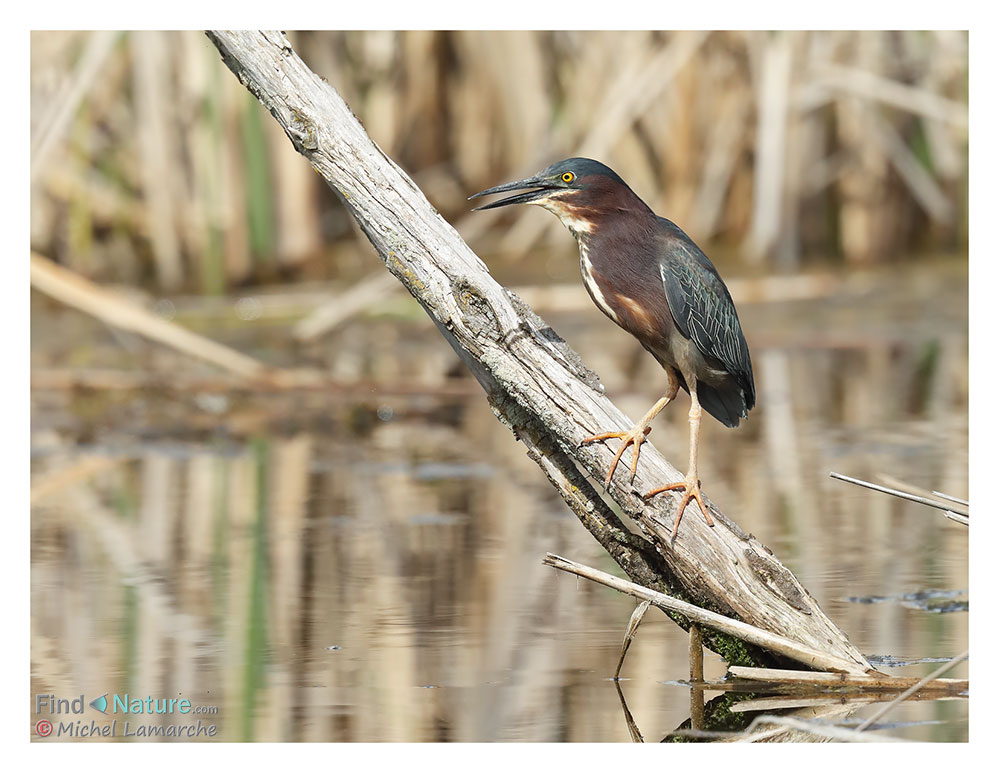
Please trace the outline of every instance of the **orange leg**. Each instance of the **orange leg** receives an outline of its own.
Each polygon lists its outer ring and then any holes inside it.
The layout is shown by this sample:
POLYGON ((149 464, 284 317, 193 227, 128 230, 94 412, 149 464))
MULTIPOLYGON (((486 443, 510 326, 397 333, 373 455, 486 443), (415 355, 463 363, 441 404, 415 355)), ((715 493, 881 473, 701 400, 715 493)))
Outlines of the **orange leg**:
POLYGON ((679 383, 671 370, 667 368, 668 384, 668 391, 647 413, 632 429, 626 432, 607 432, 585 438, 580 444, 585 444, 610 439, 620 439, 624 441, 611 464, 605 480, 605 489, 609 487, 618 463, 629 446, 633 446, 630 470, 630 479, 633 480, 636 474, 641 445, 645 442, 647 436, 651 431, 651 423, 654 419, 675 397, 679 388, 679 383))
POLYGON ((690 432, 689 461, 688 471, 685 477, 684 481, 666 485, 648 492, 646 499, 666 491, 683 490, 679 505, 673 531, 674 538, 677 533, 685 508, 692 499, 696 501, 708 525, 714 527, 714 522, 702 497, 700 487, 697 470, 697 459, 699 428, 702 412, 696 393, 696 382, 691 390, 691 406, 689 414, 690 432))

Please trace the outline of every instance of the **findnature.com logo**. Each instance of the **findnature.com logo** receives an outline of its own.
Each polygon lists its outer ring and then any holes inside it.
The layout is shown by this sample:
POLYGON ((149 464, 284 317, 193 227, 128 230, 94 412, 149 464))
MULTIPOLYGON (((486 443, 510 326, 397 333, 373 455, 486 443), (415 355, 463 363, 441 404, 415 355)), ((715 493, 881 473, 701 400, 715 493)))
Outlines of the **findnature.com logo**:
POLYGON ((215 737, 218 731, 216 724, 203 722, 199 717, 193 724, 163 722, 163 717, 176 716, 180 719, 189 715, 218 715, 218 707, 210 705, 194 705, 189 698, 176 698, 132 697, 127 693, 123 695, 106 693, 85 703, 84 694, 74 698, 59 698, 52 694, 35 694, 34 713, 61 717, 55 722, 46 718, 39 719, 34 726, 36 735, 74 738, 95 737, 215 737), (117 718, 104 722, 67 717, 85 713, 85 705, 106 716, 122 716, 121 726, 117 718), (150 720, 155 716, 157 721, 141 721, 147 716, 150 720))

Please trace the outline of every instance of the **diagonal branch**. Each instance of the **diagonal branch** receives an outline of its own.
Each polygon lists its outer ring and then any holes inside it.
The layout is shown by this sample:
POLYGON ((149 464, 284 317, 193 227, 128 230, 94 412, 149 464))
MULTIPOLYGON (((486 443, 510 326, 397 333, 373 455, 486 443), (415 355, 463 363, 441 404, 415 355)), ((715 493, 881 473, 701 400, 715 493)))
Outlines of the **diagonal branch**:
MULTIPOLYGON (((767 549, 716 509, 718 527, 710 529, 698 518, 684 518, 679 537, 671 542, 672 502, 645 502, 638 493, 683 478, 655 449, 644 450, 634 486, 625 484, 623 474, 615 479, 608 493, 645 537, 635 537, 618 521, 576 467, 602 479, 614 454, 600 445, 579 448, 583 437, 632 424, 604 395, 599 381, 567 344, 514 294, 496 283, 483 263, 441 217, 409 177, 374 144, 335 90, 306 66, 280 32, 208 32, 226 64, 273 115, 298 150, 338 194, 387 267, 423 307, 482 386, 496 415, 520 438, 578 516, 635 581, 839 657, 857 674, 872 668, 788 570, 767 549)), ((758 663, 762 659, 721 639, 704 642, 731 662, 758 663)))
POLYGON ((648 602, 666 611, 676 612, 699 624, 728 633, 740 639, 766 648, 813 668, 828 668, 840 672, 848 672, 852 666, 851 662, 815 649, 808 648, 788 638, 780 636, 737 620, 733 620, 666 595, 623 580, 606 573, 550 553, 544 559, 545 564, 593 581, 648 602))

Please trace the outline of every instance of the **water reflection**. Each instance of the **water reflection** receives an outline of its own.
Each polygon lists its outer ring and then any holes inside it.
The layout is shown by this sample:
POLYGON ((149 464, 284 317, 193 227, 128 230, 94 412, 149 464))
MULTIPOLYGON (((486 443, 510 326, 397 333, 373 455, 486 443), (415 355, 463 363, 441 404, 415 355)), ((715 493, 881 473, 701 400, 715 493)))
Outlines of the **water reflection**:
MULTIPOLYGON (((652 610, 630 649, 620 685, 610 680, 634 603, 610 590, 560 575, 540 563, 549 551, 613 572, 614 567, 499 423, 431 326, 386 319, 353 323, 323 353, 340 379, 407 385, 407 389, 322 395, 207 395, 137 390, 37 390, 33 396, 32 692, 182 696, 219 710, 210 717, 223 739, 342 741, 630 741, 632 737, 617 688, 646 740, 665 738, 691 716, 686 634, 652 610)), ((933 668, 926 659, 947 658, 967 648, 967 614, 937 614, 902 600, 967 589, 967 529, 926 508, 828 479, 829 469, 869 480, 888 475, 919 487, 967 496, 967 371, 966 286, 959 276, 928 285, 882 286, 867 299, 811 304, 806 315, 797 303, 747 305, 742 313, 758 369, 760 403, 750 422, 734 433, 714 423, 704 425, 702 472, 708 494, 781 557, 864 653, 881 653, 892 674, 921 676, 933 668)), ((661 371, 594 311, 545 315, 601 376, 611 396, 631 415, 639 415, 661 389, 661 371)), ((892 736, 955 742, 967 738, 967 703, 958 701, 905 703, 890 715, 892 736)), ((686 410, 665 411, 651 438, 671 459, 684 456, 686 410)), ((73 315, 61 347, 107 335, 73 315)), ((46 321, 33 328, 38 372, 61 356, 45 346, 46 321)), ((725 665, 707 652, 705 680, 721 679, 725 665)), ((89 355, 99 363, 119 356, 114 345, 89 355)), ((709 711, 723 696, 708 691, 709 711)))

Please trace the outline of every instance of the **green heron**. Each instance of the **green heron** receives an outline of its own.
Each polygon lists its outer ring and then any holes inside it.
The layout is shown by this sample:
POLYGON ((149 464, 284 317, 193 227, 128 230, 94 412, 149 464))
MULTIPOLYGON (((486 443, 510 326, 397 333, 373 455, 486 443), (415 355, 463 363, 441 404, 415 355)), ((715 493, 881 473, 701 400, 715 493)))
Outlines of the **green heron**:
POLYGON ((617 438, 623 441, 606 475, 605 486, 609 486, 625 449, 632 446, 631 479, 635 477, 641 446, 651 430, 650 423, 677 394, 680 386, 690 394, 689 427, 689 465, 684 481, 653 489, 646 498, 667 491, 682 491, 673 532, 677 532, 685 508, 694 498, 709 526, 715 525, 701 495, 697 468, 699 427, 703 409, 728 427, 736 427, 755 403, 755 388, 749 351, 732 298, 714 265, 676 224, 655 214, 614 171, 598 161, 573 157, 550 166, 534 177, 489 188, 469 198, 520 190, 517 194, 476 208, 482 210, 514 204, 538 204, 556 215, 578 242, 582 277, 592 299, 604 314, 639 340, 664 368, 668 379, 665 395, 627 432, 606 432, 583 439, 583 444, 617 438))

